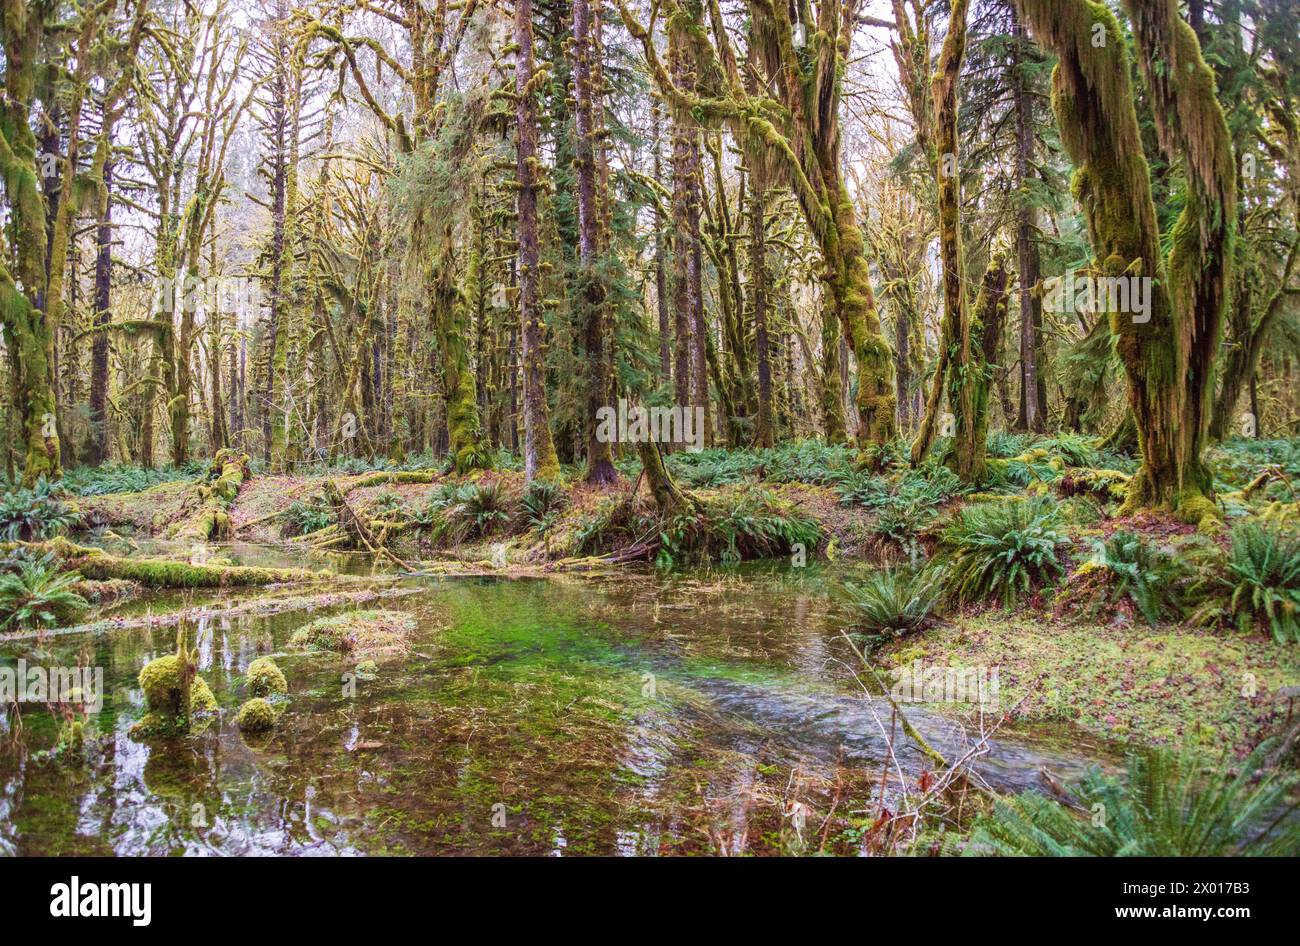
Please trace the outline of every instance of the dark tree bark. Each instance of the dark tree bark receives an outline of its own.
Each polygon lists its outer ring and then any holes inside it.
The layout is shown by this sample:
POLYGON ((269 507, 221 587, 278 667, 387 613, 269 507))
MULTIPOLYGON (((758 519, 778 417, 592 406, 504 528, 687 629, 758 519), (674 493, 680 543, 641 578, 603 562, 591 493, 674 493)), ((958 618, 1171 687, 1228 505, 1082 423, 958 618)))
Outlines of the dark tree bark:
POLYGON ((612 378, 606 347, 610 318, 604 279, 600 271, 603 219, 597 193, 597 145, 604 132, 596 120, 595 99, 603 93, 593 83, 593 26, 589 0, 572 0, 573 21, 572 68, 575 109, 577 200, 579 237, 580 289, 584 314, 584 338, 587 373, 587 415, 586 422, 587 482, 604 485, 618 481, 610 443, 597 436, 599 409, 611 406, 612 378))
POLYGON ((1013 27, 1014 38, 1011 48, 1013 93, 1017 141, 1015 177, 1020 196, 1016 229, 1017 253, 1019 264, 1020 366, 1021 383, 1020 414, 1016 425, 1018 429, 1042 433, 1046 429, 1044 403, 1040 398, 1039 362, 1041 314, 1041 300, 1033 291, 1040 278, 1040 255, 1035 237, 1037 226, 1035 208, 1028 203, 1027 184, 1033 174, 1035 139, 1032 124, 1031 99, 1020 67, 1026 35, 1024 25, 1018 14, 1013 27))
POLYGON ((760 447, 772 447, 775 440, 772 397, 772 376, 768 319, 768 287, 764 209, 765 192, 755 180, 751 189, 750 207, 751 243, 750 275, 751 283, 750 295, 753 301, 758 397, 755 443, 760 447))
MULTIPOLYGON (((104 163, 102 174, 103 183, 96 226, 96 255, 94 279, 94 314, 91 356, 91 381, 89 403, 89 418, 90 428, 87 446, 87 464, 98 467, 107 459, 108 447, 107 401, 110 343, 108 327, 111 323, 112 233, 112 187, 113 163, 110 156, 104 163)), ((105 129, 110 155, 112 146, 111 130, 105 129)))
POLYGON ((545 385, 542 310, 539 289, 539 239, 537 185, 539 165, 532 13, 532 0, 516 0, 514 26, 516 53, 515 77, 517 138, 518 279, 524 386, 525 474, 528 481, 536 478, 551 479, 559 475, 559 465, 550 430, 545 385))

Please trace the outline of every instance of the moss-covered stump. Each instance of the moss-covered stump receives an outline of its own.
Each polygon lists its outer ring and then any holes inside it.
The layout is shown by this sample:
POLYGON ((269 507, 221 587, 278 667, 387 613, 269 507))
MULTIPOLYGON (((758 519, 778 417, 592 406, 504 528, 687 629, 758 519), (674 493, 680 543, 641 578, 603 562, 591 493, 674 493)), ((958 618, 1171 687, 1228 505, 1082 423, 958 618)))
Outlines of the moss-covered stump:
POLYGON ((246 679, 249 693, 255 697, 267 697, 288 692, 287 682, 282 671, 270 657, 262 657, 251 662, 246 673, 246 679))
POLYGON ((269 731, 275 724, 276 715, 274 707, 264 699, 256 697, 245 702, 240 708, 235 719, 236 726, 244 733, 259 733, 269 731))
POLYGON ((318 619, 294 632, 290 640, 294 646, 352 656, 372 660, 406 653, 409 645, 409 637, 415 627, 415 617, 402 612, 371 610, 360 610, 318 619))
POLYGON ((199 565, 166 559, 124 558, 110 555, 98 549, 76 545, 61 537, 27 546, 40 554, 53 551, 65 568, 77 570, 84 578, 99 581, 123 579, 151 588, 185 588, 249 586, 315 581, 334 577, 330 571, 313 572, 308 570, 209 564, 199 565))
POLYGON ((131 728, 131 735, 140 738, 171 734, 187 731, 194 716, 216 712, 219 706, 207 682, 193 672, 193 665, 188 656, 179 652, 154 659, 141 670, 138 681, 145 697, 148 712, 131 728))

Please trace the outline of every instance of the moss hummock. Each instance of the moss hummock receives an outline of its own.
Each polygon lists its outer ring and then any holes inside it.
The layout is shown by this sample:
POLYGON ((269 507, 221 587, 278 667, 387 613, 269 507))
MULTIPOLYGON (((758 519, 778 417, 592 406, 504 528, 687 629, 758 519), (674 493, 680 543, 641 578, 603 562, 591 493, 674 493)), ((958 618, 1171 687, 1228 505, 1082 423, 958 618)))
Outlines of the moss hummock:
POLYGON ((404 612, 363 610, 321 618, 295 631, 290 642, 296 646, 371 659, 401 654, 407 650, 409 637, 415 626, 415 617, 404 612))
POLYGON ((282 671, 270 657, 263 657, 255 660, 248 667, 246 677, 249 693, 256 697, 266 697, 287 692, 287 682, 282 671))
POLYGON ((216 712, 219 706, 209 686, 202 677, 196 676, 191 683, 190 706, 191 714, 216 712))
POLYGON ((185 697, 185 666, 181 658, 173 653, 150 661, 140 672, 138 680, 150 711, 172 718, 181 717, 188 712, 189 706, 184 703, 193 696, 185 697))
POLYGON ((239 710, 234 722, 243 733, 255 733, 268 731, 274 726, 276 715, 275 711, 271 704, 262 698, 253 698, 244 703, 239 710))

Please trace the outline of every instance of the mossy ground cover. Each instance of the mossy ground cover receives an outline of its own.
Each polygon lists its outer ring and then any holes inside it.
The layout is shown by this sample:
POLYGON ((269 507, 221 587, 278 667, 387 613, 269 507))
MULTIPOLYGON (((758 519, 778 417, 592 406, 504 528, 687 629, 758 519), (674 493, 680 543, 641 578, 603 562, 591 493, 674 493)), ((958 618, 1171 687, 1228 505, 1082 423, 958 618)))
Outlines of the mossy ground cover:
MULTIPOLYGON (((1294 646, 1279 645, 1261 635, 1241 636, 1166 624, 1154 630, 1144 625, 1106 626, 1073 624, 1023 612, 1009 617, 994 613, 958 617, 919 636, 890 646, 878 656, 884 667, 905 666, 918 659, 933 666, 997 668, 1002 708, 1011 708, 1025 698, 1017 714, 1024 720, 1068 723, 1107 739, 1138 744, 1178 743, 1186 739, 1214 750, 1228 745, 1240 753, 1252 748, 1287 716, 1288 705, 1273 698, 1279 688, 1300 683, 1300 654, 1294 646)), ((964 712, 964 706, 952 704, 949 711, 964 712)))

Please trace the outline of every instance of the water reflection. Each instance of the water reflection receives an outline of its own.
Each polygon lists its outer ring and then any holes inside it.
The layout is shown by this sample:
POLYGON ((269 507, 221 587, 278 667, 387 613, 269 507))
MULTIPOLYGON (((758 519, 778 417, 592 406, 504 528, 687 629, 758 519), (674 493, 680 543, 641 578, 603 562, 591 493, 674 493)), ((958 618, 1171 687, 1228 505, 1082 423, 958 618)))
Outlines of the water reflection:
MULTIPOLYGON (((785 814, 797 803, 823 813, 842 795, 845 810, 872 804, 885 747, 850 678, 831 591, 840 576, 832 571, 751 569, 671 576, 627 572, 607 579, 504 580, 466 579, 430 583, 425 592, 379 605, 412 612, 419 622, 407 656, 383 664, 375 679, 344 686, 352 661, 290 650, 291 631, 324 612, 248 617, 203 616, 189 630, 200 668, 222 708, 221 716, 185 739, 139 743, 126 734, 145 707, 135 678, 146 661, 174 649, 174 628, 145 628, 0 645, 0 661, 86 662, 104 668, 106 697, 82 761, 48 757, 58 735, 48 712, 24 706, 22 747, 0 754, 0 854, 657 853, 711 851, 774 853, 803 849, 785 814), (253 659, 274 654, 291 682, 289 700, 274 731, 257 739, 242 737, 231 722, 246 694, 242 674, 253 659)), ((990 780, 1013 789, 1032 783, 1045 757, 1059 770, 1073 763, 1023 742, 1003 740, 986 763, 990 780)), ((920 716, 918 726, 941 746, 958 735, 951 722, 920 716)), ((849 854, 853 843, 829 832, 817 842, 849 854)))

